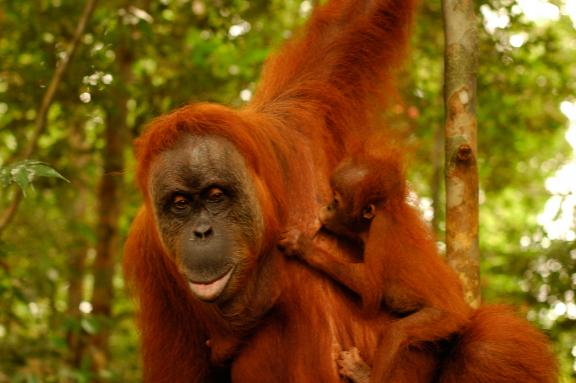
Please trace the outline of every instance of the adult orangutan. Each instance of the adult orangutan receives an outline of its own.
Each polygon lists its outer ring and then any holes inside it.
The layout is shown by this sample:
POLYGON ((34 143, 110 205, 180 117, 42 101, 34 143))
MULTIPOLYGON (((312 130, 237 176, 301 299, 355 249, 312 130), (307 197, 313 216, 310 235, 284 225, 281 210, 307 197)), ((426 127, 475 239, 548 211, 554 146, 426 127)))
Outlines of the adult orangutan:
MULTIPOLYGON (((290 42, 266 64, 259 89, 251 103, 239 111, 212 104, 189 105, 155 120, 137 142, 138 182, 145 201, 132 226, 126 246, 125 273, 138 298, 145 382, 329 382, 341 382, 331 351, 335 343, 345 349, 356 346, 370 364, 380 332, 394 317, 385 313, 373 321, 360 314, 357 297, 318 272, 283 257, 275 247, 284 226, 313 227, 317 208, 329 197, 328 177, 331 170, 358 138, 370 132, 380 91, 389 88, 391 75, 405 54, 415 0, 332 0, 315 11, 303 34, 290 42)), ((509 322, 483 320, 463 351, 459 368, 467 370, 494 360, 484 353, 483 340, 514 353, 500 324, 509 322)), ((421 347, 408 350, 398 362, 396 382, 431 382, 442 362, 436 347, 421 347)), ((338 248, 344 256, 359 256, 343 244, 338 248)))

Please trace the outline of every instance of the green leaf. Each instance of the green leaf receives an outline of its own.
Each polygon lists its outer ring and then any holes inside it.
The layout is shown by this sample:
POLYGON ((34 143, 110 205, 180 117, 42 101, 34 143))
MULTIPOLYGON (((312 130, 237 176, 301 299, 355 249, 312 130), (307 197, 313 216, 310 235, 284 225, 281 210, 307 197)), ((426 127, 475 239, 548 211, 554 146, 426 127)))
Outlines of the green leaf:
POLYGON ((21 164, 12 168, 10 172, 12 178, 12 182, 16 183, 22 190, 25 196, 26 194, 26 190, 30 184, 29 175, 26 168, 24 164, 21 164))
POLYGON ((45 177, 58 178, 63 180, 67 182, 71 182, 59 173, 53 168, 45 164, 41 163, 40 163, 34 166, 34 168, 36 171, 35 175, 38 176, 45 177))
POLYGON ((98 332, 98 325, 94 319, 88 318, 83 318, 81 321, 81 326, 83 330, 92 335, 98 332))
POLYGON ((71 182, 54 169, 45 163, 35 160, 23 160, 25 161, 20 161, 0 169, 0 182, 3 188, 13 183, 17 184, 22 190, 25 195, 27 190, 31 185, 36 177, 58 178, 67 182, 71 182))

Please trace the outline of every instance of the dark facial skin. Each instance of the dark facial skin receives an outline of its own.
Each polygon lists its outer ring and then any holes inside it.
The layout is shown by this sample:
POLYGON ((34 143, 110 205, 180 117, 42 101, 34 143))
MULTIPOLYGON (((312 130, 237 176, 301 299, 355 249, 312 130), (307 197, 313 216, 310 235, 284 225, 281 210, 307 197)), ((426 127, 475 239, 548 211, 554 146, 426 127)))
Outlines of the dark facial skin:
POLYGON ((319 219, 324 228, 336 234, 342 235, 353 238, 357 235, 350 228, 353 226, 354 218, 349 205, 338 190, 333 190, 334 195, 330 203, 322 208, 319 213, 319 219))
POLYGON ((203 301, 224 301, 236 291, 244 274, 248 272, 246 260, 255 257, 262 239, 263 220, 250 173, 240 153, 230 142, 218 137, 186 136, 173 149, 163 152, 153 163, 149 185, 159 232, 165 249, 176 261, 183 275, 189 281, 191 292, 203 301))

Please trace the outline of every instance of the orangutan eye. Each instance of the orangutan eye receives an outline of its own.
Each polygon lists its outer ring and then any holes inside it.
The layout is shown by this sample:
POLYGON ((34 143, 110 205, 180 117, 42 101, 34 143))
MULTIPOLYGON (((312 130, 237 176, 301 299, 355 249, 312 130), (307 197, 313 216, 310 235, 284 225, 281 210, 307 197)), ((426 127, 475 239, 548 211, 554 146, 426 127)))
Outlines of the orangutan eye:
POLYGON ((226 196, 225 192, 221 189, 217 187, 213 187, 208 190, 208 191, 206 195, 206 200, 211 203, 217 203, 223 201, 226 196))
POLYGON ((189 209, 191 204, 189 199, 185 196, 180 194, 176 194, 172 199, 171 204, 171 210, 176 213, 181 213, 185 212, 189 209))
POLYGON ((342 196, 340 192, 339 191, 335 191, 333 194, 333 198, 332 201, 333 207, 337 208, 338 207, 342 204, 342 196))

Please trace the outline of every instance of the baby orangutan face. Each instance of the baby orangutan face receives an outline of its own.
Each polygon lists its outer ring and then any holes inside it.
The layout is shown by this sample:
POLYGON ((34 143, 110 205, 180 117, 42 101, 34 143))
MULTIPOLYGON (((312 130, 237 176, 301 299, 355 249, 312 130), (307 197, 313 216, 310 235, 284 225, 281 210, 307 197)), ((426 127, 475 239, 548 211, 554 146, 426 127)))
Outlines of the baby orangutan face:
POLYGON ((325 229, 338 235, 346 237, 353 240, 361 240, 363 243, 363 234, 367 233, 371 222, 376 214, 376 209, 374 204, 369 203, 361 204, 362 208, 357 211, 354 207, 354 202, 357 198, 356 193, 360 193, 363 181, 368 174, 367 170, 349 161, 344 161, 341 165, 337 167, 332 176, 331 183, 334 195, 330 203, 322 208, 319 213, 319 219, 325 229))

